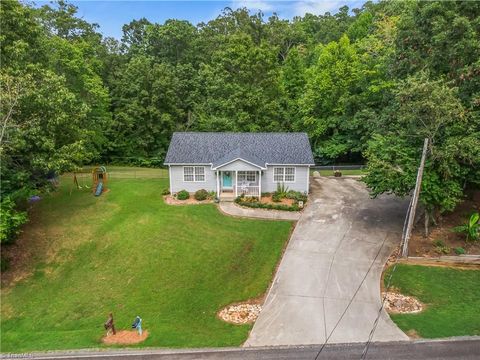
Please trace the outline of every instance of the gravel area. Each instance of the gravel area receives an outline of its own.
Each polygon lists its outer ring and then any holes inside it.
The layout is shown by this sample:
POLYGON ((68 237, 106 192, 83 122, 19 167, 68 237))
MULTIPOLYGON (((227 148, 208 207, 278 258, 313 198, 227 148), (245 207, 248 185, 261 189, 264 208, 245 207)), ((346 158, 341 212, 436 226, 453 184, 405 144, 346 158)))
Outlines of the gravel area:
POLYGON ((390 313, 416 313, 420 312, 424 309, 424 305, 419 301, 416 298, 392 292, 382 293, 382 298, 385 297, 385 309, 390 313))
POLYGON ((235 324, 242 324, 253 323, 257 318, 261 310, 261 305, 255 304, 244 303, 242 304, 230 305, 222 309, 218 314, 221 319, 227 322, 235 324))

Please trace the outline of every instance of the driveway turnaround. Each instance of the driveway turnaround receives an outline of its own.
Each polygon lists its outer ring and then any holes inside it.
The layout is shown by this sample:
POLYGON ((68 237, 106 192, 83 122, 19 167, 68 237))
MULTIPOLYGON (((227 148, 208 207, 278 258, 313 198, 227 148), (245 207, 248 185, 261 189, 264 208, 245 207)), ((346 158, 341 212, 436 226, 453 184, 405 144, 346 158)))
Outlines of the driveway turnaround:
MULTIPOLYGON (((244 346, 297 345, 331 343, 350 343, 367 341, 381 306, 380 281, 383 266, 392 250, 399 244, 408 201, 391 196, 382 196, 376 199, 371 199, 364 184, 356 179, 323 177, 312 179, 310 200, 293 233, 261 312, 244 346)), ((391 321, 387 313, 382 310, 372 341, 387 341, 408 340, 407 336, 391 321)))

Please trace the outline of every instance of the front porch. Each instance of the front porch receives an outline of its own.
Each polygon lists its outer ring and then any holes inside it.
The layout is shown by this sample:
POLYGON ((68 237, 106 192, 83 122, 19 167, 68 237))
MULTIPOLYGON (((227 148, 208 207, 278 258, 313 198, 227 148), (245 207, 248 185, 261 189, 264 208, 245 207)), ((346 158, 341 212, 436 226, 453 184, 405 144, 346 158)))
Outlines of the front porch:
POLYGON ((217 186, 217 194, 219 194, 219 199, 228 201, 229 200, 233 201, 237 197, 241 195, 252 197, 259 197, 261 193, 262 171, 258 170, 253 171, 251 170, 244 171, 238 170, 219 170, 216 172, 217 186))

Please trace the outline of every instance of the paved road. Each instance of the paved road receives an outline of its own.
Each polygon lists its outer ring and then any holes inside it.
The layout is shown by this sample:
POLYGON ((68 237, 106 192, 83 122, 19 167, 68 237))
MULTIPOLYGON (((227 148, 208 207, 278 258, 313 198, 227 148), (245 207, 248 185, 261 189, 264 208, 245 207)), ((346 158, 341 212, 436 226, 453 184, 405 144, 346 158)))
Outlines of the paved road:
MULTIPOLYGON (((92 351, 79 351, 36 354, 24 354, 23 358, 42 360, 53 359, 95 359, 108 360, 121 359, 142 360, 211 359, 245 360, 254 359, 297 359, 314 360, 320 348, 317 344, 311 346, 256 348, 193 349, 177 350, 114 350, 98 352, 92 351)), ((425 342, 374 343, 370 345, 366 359, 375 360, 423 359, 428 360, 469 360, 478 359, 480 355, 480 340, 457 339, 457 340, 425 342)), ((364 349, 364 344, 338 344, 336 345, 327 345, 317 359, 359 360, 364 349)))
MULTIPOLYGON (((389 254, 400 240, 407 202, 390 196, 385 196, 371 200, 364 184, 355 179, 322 177, 312 181, 310 202, 296 226, 284 255, 262 311, 254 326, 245 346, 301 345, 323 343, 328 338, 328 343, 349 343, 366 341, 381 305, 380 298, 380 278, 383 266, 389 254)), ((397 327, 383 311, 373 341, 391 341, 406 340, 407 336, 397 327)))

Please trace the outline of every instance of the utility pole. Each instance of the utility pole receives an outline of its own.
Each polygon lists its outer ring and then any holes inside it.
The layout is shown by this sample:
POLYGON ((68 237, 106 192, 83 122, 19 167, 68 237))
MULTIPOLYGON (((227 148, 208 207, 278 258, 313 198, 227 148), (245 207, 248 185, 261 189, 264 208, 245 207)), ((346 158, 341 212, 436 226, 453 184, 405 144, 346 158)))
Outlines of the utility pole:
POLYGON ((402 253, 402 257, 408 257, 408 245, 411 234, 413 227, 415 216, 419 195, 420 195, 421 185, 426 157, 428 145, 428 138, 425 138, 423 150, 420 165, 418 169, 416 183, 410 207, 407 212, 408 220, 407 226, 404 235, 402 253))

